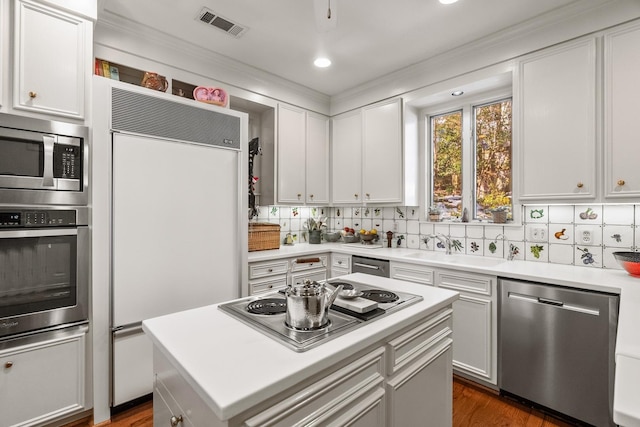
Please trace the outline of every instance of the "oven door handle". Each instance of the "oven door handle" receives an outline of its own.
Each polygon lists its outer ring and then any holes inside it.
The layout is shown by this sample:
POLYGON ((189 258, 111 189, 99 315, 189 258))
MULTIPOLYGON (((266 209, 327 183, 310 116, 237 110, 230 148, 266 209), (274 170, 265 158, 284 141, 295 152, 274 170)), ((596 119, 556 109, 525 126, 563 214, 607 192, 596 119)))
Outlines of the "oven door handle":
POLYGON ((0 231, 0 239, 14 238, 35 237, 44 237, 67 236, 78 236, 78 230, 74 228, 68 228, 66 229, 57 229, 35 230, 14 230, 0 231))
POLYGON ((43 187, 54 187, 53 169, 54 157, 54 151, 55 137, 48 135, 43 135, 44 155, 43 185, 43 187))

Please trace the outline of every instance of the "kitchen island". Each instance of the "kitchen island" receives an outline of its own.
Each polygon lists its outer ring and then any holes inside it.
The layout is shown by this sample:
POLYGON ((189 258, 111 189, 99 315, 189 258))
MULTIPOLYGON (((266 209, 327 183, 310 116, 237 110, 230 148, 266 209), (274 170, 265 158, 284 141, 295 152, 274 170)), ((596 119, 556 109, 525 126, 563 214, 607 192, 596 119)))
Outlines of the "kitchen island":
POLYGON ((418 425, 428 418, 440 426, 451 425, 452 405, 452 332, 451 305, 458 297, 457 292, 422 286, 402 281, 359 274, 354 274, 340 278, 381 288, 420 295, 423 300, 373 320, 304 352, 296 352, 212 305, 143 321, 143 328, 154 344, 154 425, 235 426, 271 425, 280 426, 307 425, 311 423, 362 426, 418 425))

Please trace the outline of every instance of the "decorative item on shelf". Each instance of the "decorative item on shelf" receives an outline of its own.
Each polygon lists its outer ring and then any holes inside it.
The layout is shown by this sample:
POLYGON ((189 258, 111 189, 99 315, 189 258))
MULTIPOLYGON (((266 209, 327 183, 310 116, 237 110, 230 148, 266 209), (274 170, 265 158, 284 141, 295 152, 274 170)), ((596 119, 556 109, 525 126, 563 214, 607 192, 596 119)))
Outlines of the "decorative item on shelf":
POLYGON ((441 217, 441 211, 439 207, 435 205, 431 205, 428 210, 429 216, 429 220, 433 222, 439 222, 441 217))
POLYGON ((328 242, 337 242, 342 236, 340 232, 338 231, 334 231, 336 232, 326 232, 324 235, 324 240, 328 242))
POLYGON ((162 76, 155 72, 145 72, 144 76, 141 82, 141 86, 155 90, 165 92, 168 88, 168 83, 166 77, 162 76))
POLYGON ((633 277, 640 277, 640 252, 624 251, 618 252, 613 252, 613 254, 618 263, 633 277))
POLYGON ((209 87, 199 86, 194 89, 193 94, 194 99, 198 101, 216 105, 224 107, 227 103, 228 99, 227 93, 223 89, 215 87, 209 87))
POLYGON ((388 231, 386 232, 387 238, 387 248, 391 248, 392 247, 392 243, 393 235, 394 234, 392 231, 388 231))
POLYGON ((500 206, 491 210, 492 217, 494 223, 506 223, 507 219, 508 207, 504 206, 500 206))
POLYGON ((248 228, 248 248, 249 252, 256 251, 274 249, 278 249, 280 246, 280 225, 271 223, 256 223, 250 222, 248 228))

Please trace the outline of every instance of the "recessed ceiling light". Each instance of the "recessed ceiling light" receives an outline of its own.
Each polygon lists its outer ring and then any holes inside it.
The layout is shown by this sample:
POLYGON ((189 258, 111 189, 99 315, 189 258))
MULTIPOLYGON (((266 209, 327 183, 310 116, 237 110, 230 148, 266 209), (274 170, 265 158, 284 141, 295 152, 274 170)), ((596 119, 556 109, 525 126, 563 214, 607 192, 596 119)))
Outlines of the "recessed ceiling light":
POLYGON ((323 68, 329 67, 331 65, 331 61, 328 58, 322 57, 315 59, 314 64, 316 67, 323 68))
POLYGON ((461 90, 459 90, 452 92, 451 95, 454 96, 460 96, 464 94, 465 93, 461 90))
POLYGON ((442 4, 452 4, 458 1, 459 0, 440 0, 438 1, 442 4))

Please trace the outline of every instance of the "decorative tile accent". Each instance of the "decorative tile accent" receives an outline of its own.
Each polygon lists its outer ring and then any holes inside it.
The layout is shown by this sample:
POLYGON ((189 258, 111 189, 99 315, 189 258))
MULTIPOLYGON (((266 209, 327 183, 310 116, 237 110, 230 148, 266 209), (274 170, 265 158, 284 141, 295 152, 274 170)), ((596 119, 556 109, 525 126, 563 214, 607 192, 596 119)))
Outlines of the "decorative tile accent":
POLYGON ((406 207, 405 214, 406 212, 407 219, 412 220, 410 219, 417 220, 418 220, 420 216, 420 211, 419 207, 406 207))
POLYGON ((530 242, 526 242, 526 250, 525 259, 528 261, 544 262, 548 262, 548 244, 544 243, 530 242))
POLYGON ((594 205, 575 205, 575 211, 574 220, 575 224, 582 224, 586 223, 593 224, 602 224, 602 206, 594 205))
POLYGON ((496 258, 503 258, 505 241, 501 240, 484 239, 484 248, 483 252, 484 256, 496 258))
POLYGON ((634 245, 634 227, 630 225, 623 226, 611 225, 604 225, 602 228, 602 241, 604 246, 606 247, 625 248, 631 250, 634 245))
POLYGON ((560 244, 569 245, 574 244, 574 228, 573 224, 557 224, 549 224, 549 234, 548 239, 550 244, 560 244))
POLYGON ((602 257, 603 251, 601 247, 591 246, 583 246, 576 243, 575 250, 575 254, 574 263, 576 266, 597 267, 602 267, 602 257))
POLYGON ((420 242, 419 235, 417 234, 407 234, 406 241, 406 247, 408 248, 415 249, 419 249, 420 247, 420 242))
POLYGON ((525 206, 525 213, 524 222, 529 223, 548 223, 548 211, 549 207, 545 205, 537 205, 535 206, 525 206))
POLYGON ((433 251, 434 249, 436 239, 431 238, 427 235, 421 234, 420 237, 420 249, 428 250, 433 251))
POLYGON ((484 243, 483 239, 476 239, 470 238, 472 239, 467 239, 466 254, 470 255, 479 256, 483 256, 484 254, 484 243))

